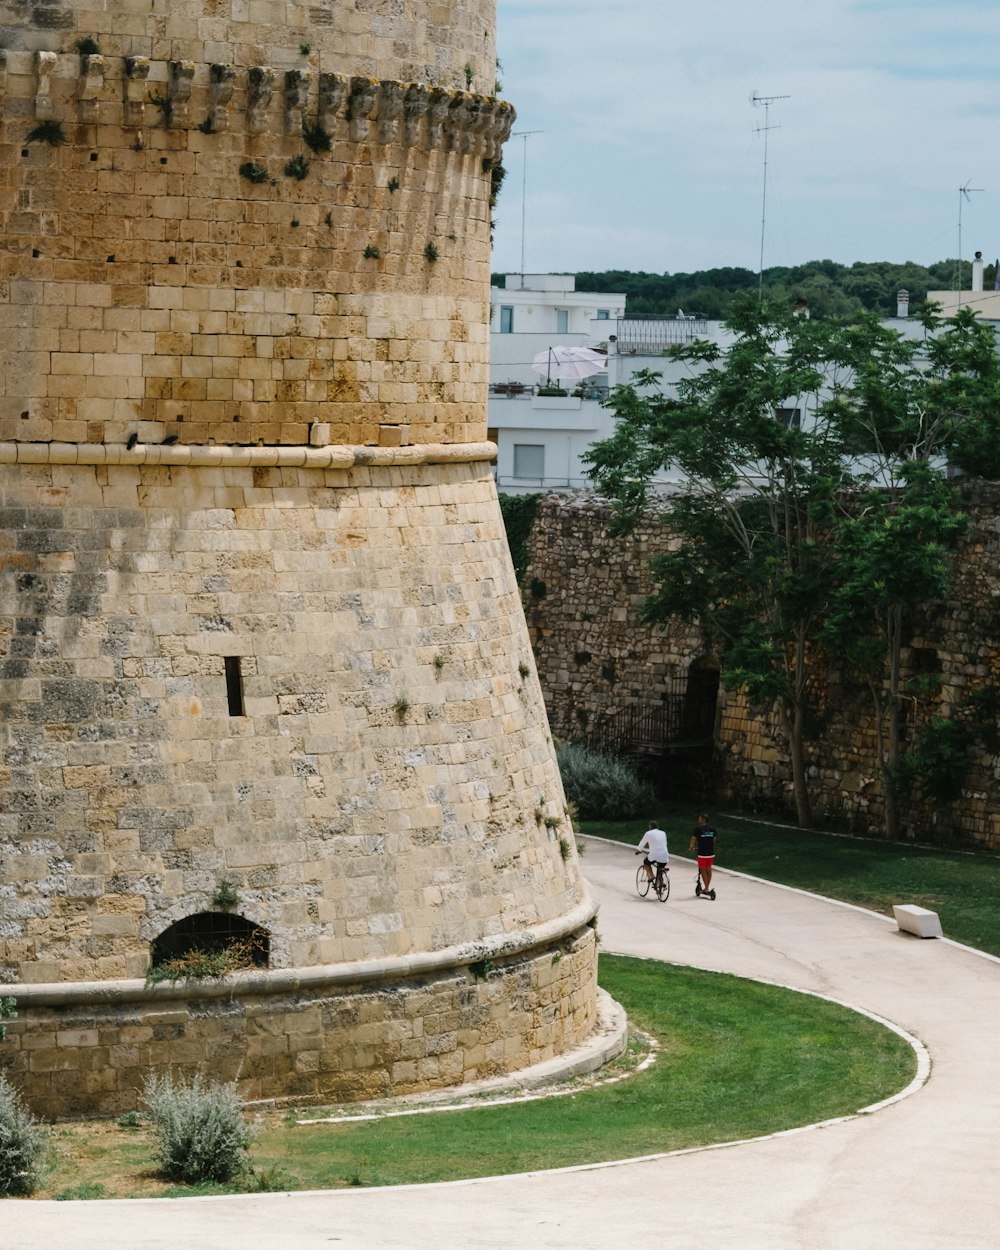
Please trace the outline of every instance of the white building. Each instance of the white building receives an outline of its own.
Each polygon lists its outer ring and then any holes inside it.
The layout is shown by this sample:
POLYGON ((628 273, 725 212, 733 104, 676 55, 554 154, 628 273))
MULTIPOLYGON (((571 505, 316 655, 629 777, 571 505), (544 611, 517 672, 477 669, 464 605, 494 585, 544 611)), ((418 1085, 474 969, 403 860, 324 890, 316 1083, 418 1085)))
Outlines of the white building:
MULTIPOLYGON (((590 446, 613 435, 615 425, 611 412, 602 404, 610 388, 626 382, 641 369, 661 373, 665 393, 694 367, 663 355, 671 346, 698 338, 725 345, 733 338, 721 322, 689 317, 680 310, 673 316, 627 316, 625 295, 576 291, 573 275, 506 275, 504 287, 491 287, 489 438, 499 446, 495 475, 499 490, 507 494, 586 489, 591 486, 582 458, 590 446), (585 346, 607 353, 607 370, 577 383, 563 383, 566 395, 539 394, 547 379, 531 367, 537 353, 562 345, 585 346)), ((1000 292, 983 292, 983 262, 977 253, 969 291, 931 291, 927 297, 940 303, 945 317, 970 306, 985 320, 1000 322, 1000 292)), ((920 319, 910 316, 907 292, 901 291, 896 316, 884 323, 909 339, 925 335, 920 319)), ((666 488, 676 479, 667 472, 657 480, 666 488)))
POLYGON ((609 388, 629 380, 638 370, 649 369, 663 373, 665 389, 690 367, 662 355, 669 346, 696 338, 723 341, 722 324, 684 316, 627 317, 624 294, 577 292, 572 275, 506 275, 506 286, 491 288, 489 437, 498 444, 496 475, 499 491, 512 494, 557 490, 580 490, 590 486, 581 457, 593 443, 610 437, 614 429, 613 415, 602 405, 609 388), (531 367, 535 356, 553 346, 584 346, 608 353, 608 370, 576 383, 562 383, 567 395, 538 394, 547 379, 531 367))

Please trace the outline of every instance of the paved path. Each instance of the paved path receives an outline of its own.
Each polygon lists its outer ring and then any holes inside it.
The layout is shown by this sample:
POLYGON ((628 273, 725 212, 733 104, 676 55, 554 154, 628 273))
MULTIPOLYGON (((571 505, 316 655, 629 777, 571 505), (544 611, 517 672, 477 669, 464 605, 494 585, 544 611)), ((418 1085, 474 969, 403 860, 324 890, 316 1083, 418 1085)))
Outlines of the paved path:
POLYGON ((628 848, 590 842, 582 863, 602 903, 599 927, 604 949, 723 970, 820 992, 888 1017, 925 1042, 932 1056, 932 1078, 919 1093, 872 1116, 758 1142, 604 1168, 399 1189, 198 1200, 75 1203, 5 1202, 0 1209, 0 1245, 5 1250, 186 1250, 251 1246, 265 1250, 521 1248, 591 1250, 660 1243, 683 1250, 994 1250, 1000 1245, 1000 964, 948 943, 902 936, 891 922, 863 912, 718 871, 716 903, 693 898, 693 867, 675 861, 672 898, 665 906, 632 890, 636 862, 628 848))

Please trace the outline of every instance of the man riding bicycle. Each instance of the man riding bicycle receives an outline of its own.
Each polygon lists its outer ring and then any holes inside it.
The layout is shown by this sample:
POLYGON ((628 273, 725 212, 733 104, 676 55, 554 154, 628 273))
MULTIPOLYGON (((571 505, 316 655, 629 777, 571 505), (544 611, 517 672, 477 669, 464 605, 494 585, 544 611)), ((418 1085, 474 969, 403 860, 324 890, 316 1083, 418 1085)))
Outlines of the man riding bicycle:
POLYGON ((644 865, 647 878, 655 882, 658 889, 662 887, 663 873, 669 871, 669 858, 666 833, 660 829, 655 821, 650 821, 648 828, 634 854, 639 854, 645 851, 644 865))

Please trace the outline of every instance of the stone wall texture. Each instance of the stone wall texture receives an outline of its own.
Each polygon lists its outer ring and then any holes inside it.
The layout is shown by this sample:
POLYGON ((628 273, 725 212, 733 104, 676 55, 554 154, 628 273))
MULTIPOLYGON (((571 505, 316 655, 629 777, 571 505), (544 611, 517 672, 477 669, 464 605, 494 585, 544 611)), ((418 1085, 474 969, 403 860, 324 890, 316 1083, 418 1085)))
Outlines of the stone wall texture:
MULTIPOLYGON (((667 525, 653 515, 630 538, 614 537, 610 531, 610 506, 592 496, 542 498, 529 544, 530 558, 522 583, 522 594, 553 734, 566 741, 581 741, 630 702, 656 700, 694 663, 712 659, 698 631, 674 622, 664 629, 649 627, 641 618, 641 603, 651 589, 648 558, 673 540, 667 525)), ((969 718, 970 698, 1000 688, 1000 485, 965 482, 956 488, 972 524, 954 562, 954 580, 947 601, 926 604, 911 622, 903 654, 904 676, 935 675, 941 683, 936 697, 915 705, 905 724, 905 743, 912 743, 932 716, 969 718)), ((879 837, 885 813, 876 752, 876 727, 868 694, 848 684, 833 667, 814 665, 816 731, 808 751, 809 780, 816 819, 835 827, 879 837)), ((700 797, 734 808, 794 820, 790 763, 776 716, 767 708, 749 707, 740 691, 719 690, 713 790, 700 797)), ((971 741, 961 766, 960 796, 950 803, 934 803, 916 788, 902 798, 900 814, 902 836, 928 842, 973 844, 1000 849, 1000 761, 985 741, 971 741)))
POLYGON ((269 0, 208 6, 154 0, 154 4, 0 6, 0 32, 9 26, 0 61, 4 236, 0 250, 0 440, 124 443, 135 432, 145 442, 270 444, 464 441, 478 438, 487 358, 490 166, 510 128, 514 110, 489 94, 495 77, 492 2, 298 5, 269 0), (80 56, 79 40, 90 39, 101 51, 80 56), (40 136, 43 127, 58 127, 57 143, 40 136))
POLYGON ((485 435, 491 174, 514 111, 495 96, 494 0, 321 3, 53 3, 0 5, 0 151, 0 980, 19 1008, 0 1058, 46 1116, 127 1110, 148 1070, 226 1071, 254 1098, 357 1097, 456 1083, 556 1056, 584 1039, 597 1023, 593 909, 579 867, 492 478, 485 435), (267 966, 213 981, 146 985, 153 945, 173 924, 223 911, 267 933, 267 966), (223 884, 237 896, 225 909, 215 899, 223 884))
POLYGON ((589 494, 546 496, 541 502, 530 540, 530 561, 523 578, 522 596, 552 732, 562 741, 579 741, 614 718, 624 708, 638 701, 655 701, 671 690, 702 650, 699 630, 675 622, 664 629, 647 627, 640 618, 643 601, 654 590, 648 562, 670 537, 654 515, 627 537, 611 534, 609 505, 589 494))

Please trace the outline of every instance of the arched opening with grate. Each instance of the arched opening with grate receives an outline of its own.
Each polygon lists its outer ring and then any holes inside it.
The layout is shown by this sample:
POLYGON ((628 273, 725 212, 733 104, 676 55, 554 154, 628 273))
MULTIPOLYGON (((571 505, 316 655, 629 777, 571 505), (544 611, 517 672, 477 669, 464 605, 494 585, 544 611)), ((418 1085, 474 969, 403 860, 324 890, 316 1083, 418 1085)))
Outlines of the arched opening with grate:
POLYGON ((155 979, 168 979, 203 976, 217 976, 243 968, 260 968, 269 966, 270 936, 265 928, 241 916, 225 912, 202 912, 183 918, 167 928, 152 942, 151 959, 151 976, 155 979))

